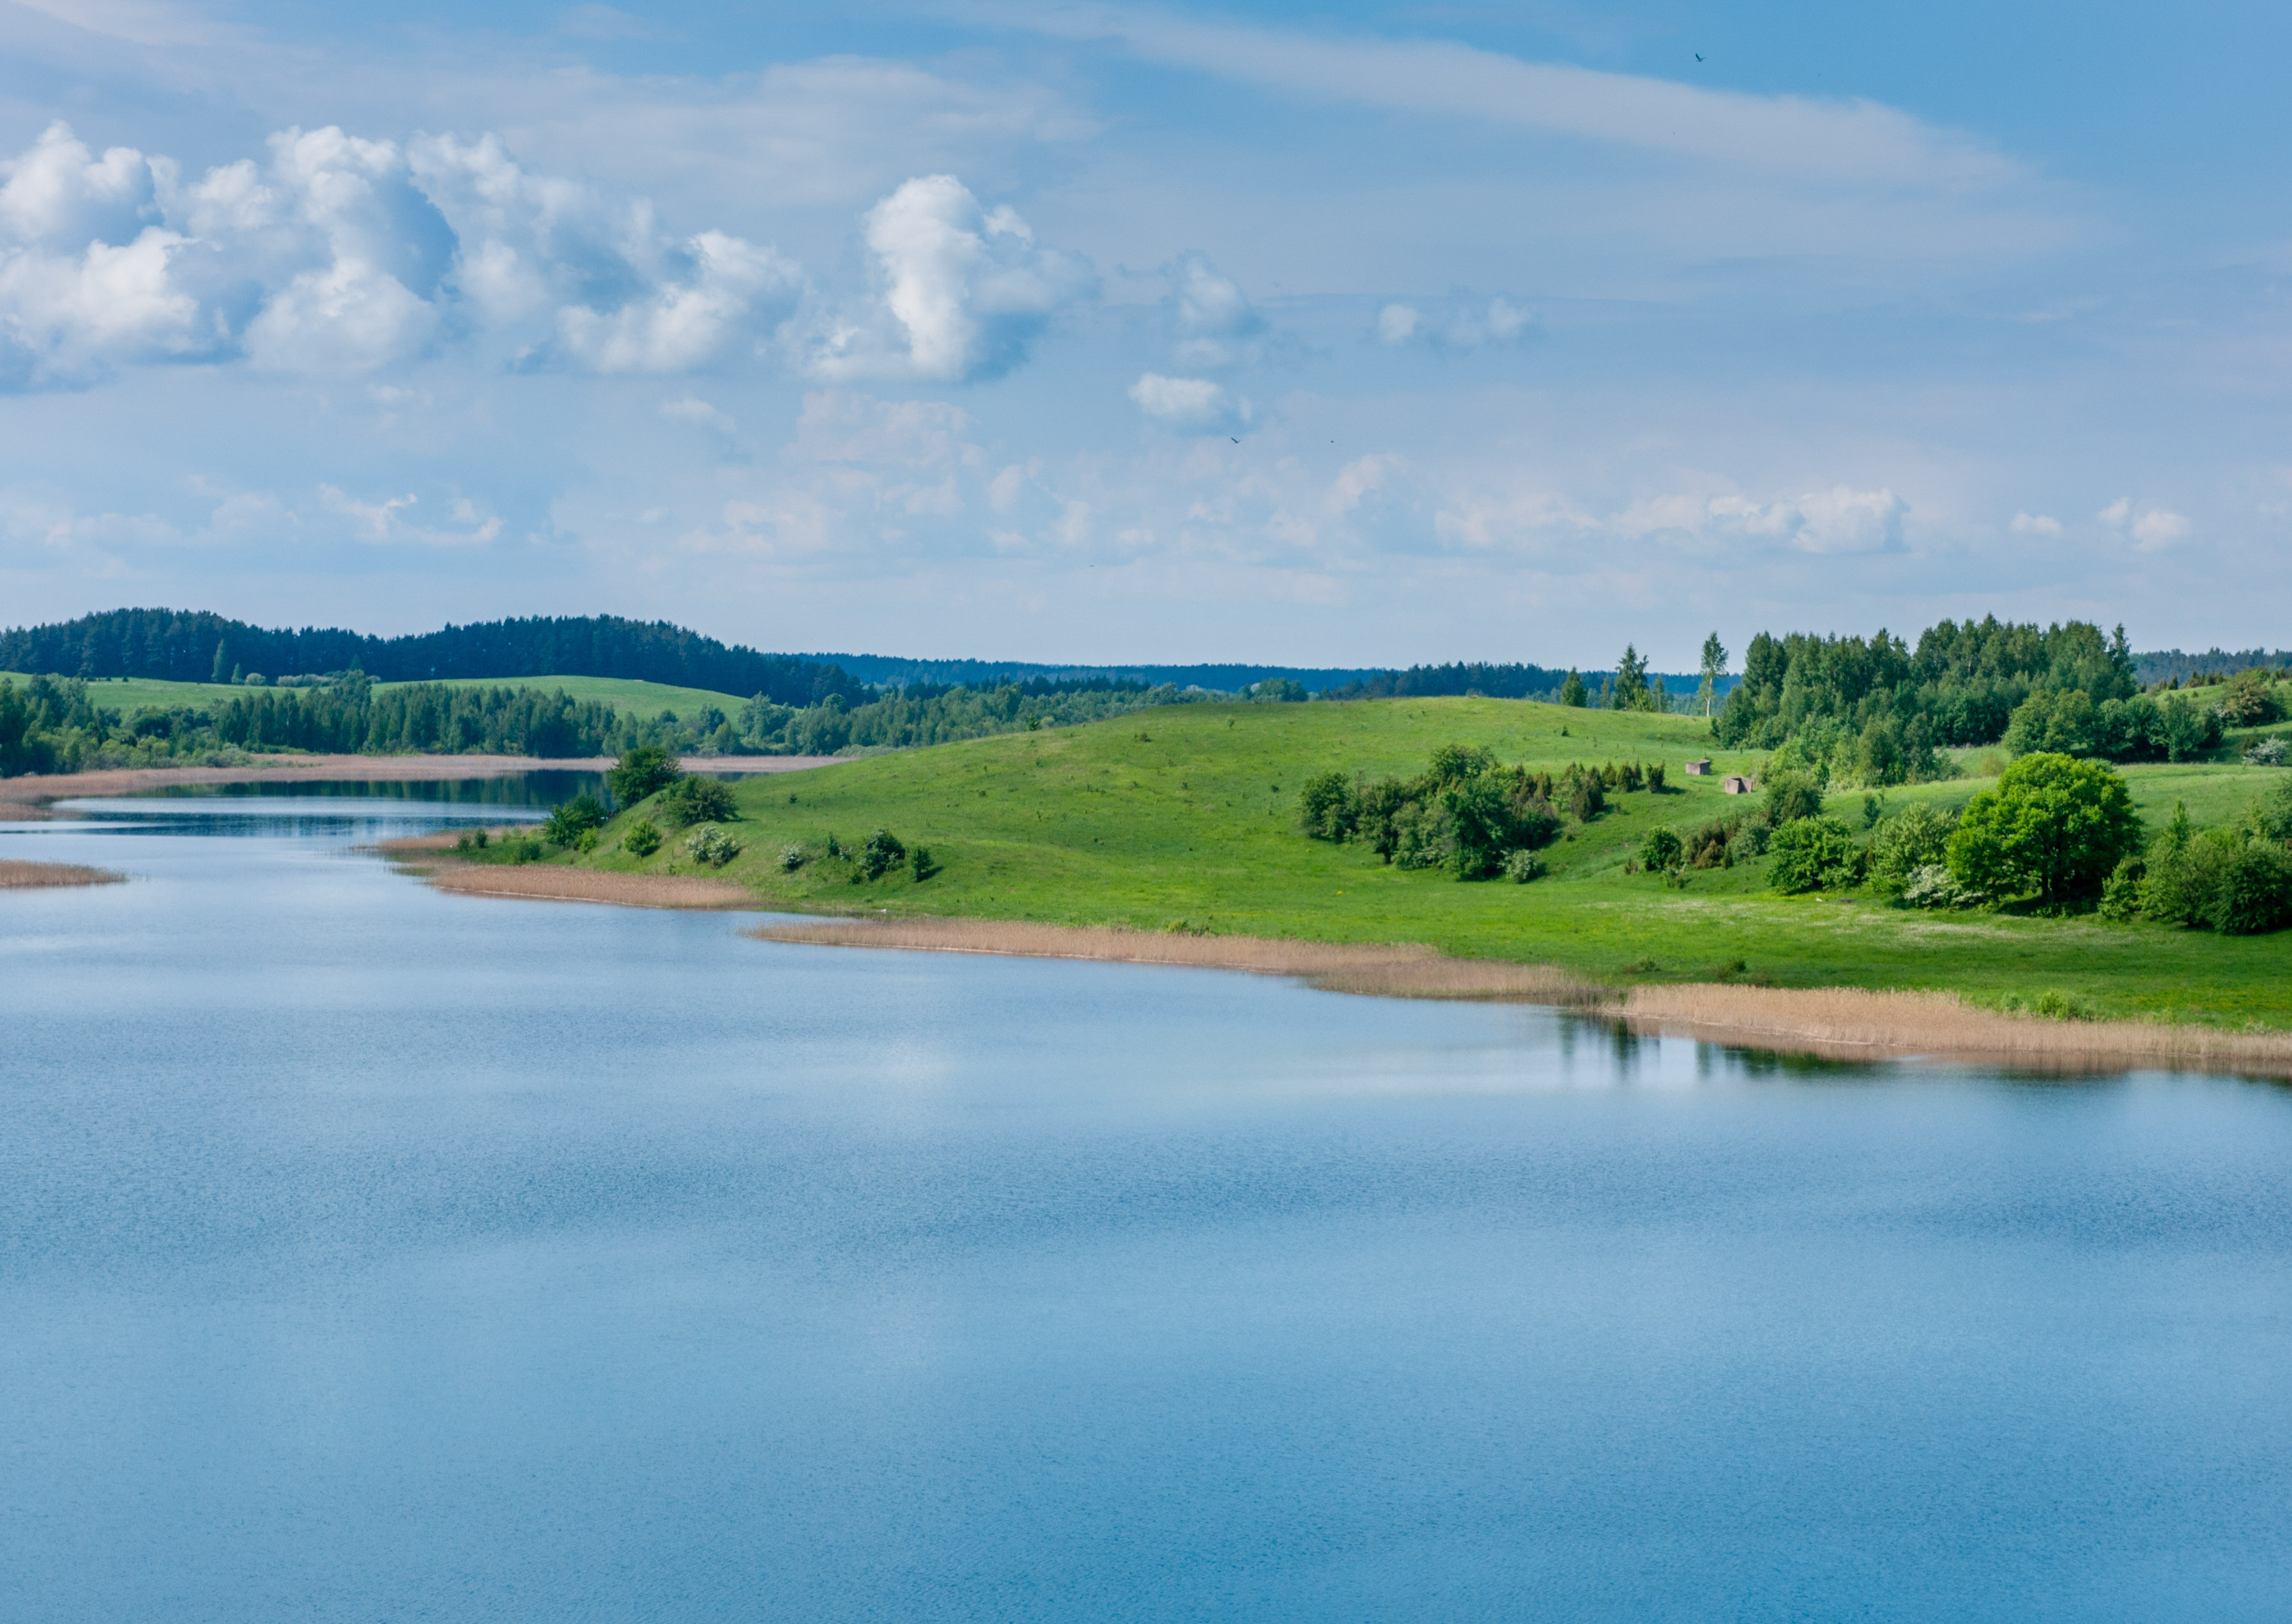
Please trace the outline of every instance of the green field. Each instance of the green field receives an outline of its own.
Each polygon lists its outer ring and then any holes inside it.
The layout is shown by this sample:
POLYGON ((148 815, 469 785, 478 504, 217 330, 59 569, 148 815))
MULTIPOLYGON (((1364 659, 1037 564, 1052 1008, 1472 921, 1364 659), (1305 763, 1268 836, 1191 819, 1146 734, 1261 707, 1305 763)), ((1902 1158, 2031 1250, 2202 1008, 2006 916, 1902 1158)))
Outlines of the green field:
MULTIPOLYGON (((1558 963, 1610 983, 1705 980, 1740 959, 1748 976, 1780 984, 1952 989, 1986 1001, 2056 990, 2085 997, 2103 1012, 2292 1026, 2292 936, 2231 938, 2155 925, 1902 910, 1862 897, 1778 897, 1764 889, 1763 864, 1695 873, 1684 891, 1621 869, 1651 827, 1691 828, 1748 805, 1681 770, 1690 755, 1714 755, 1718 773, 1755 761, 1709 751, 1699 719, 1571 710, 1529 702, 1447 699, 1333 704, 1172 707, 1083 727, 949 744, 738 785, 743 852, 723 873, 794 909, 924 913, 1343 941, 1429 942, 1458 956, 1558 963), (1531 885, 1462 884, 1438 873, 1392 869, 1364 847, 1311 842, 1295 831, 1298 788, 1320 772, 1413 774, 1446 742, 1478 744, 1538 767, 1635 759, 1666 764, 1671 792, 1617 796, 1609 814, 1545 851, 1553 873, 1531 885), (879 826, 930 848, 944 871, 918 884, 904 871, 860 885, 820 854, 828 834, 853 844, 879 826), (813 854, 793 876, 779 871, 779 852, 797 842, 813 854)), ((2280 769, 2186 765, 2127 768, 2138 803, 2153 823, 2182 799, 2201 824, 2229 819, 2282 776, 2280 769)), ((607 869, 691 871, 678 838, 642 863, 617 848, 625 812, 587 861, 607 869)), ((1887 804, 1965 799, 1981 780, 1892 790, 1887 804)), ((1859 823, 1860 793, 1834 796, 1835 810, 1859 823)))
POLYGON ((605 702, 649 722, 666 709, 688 723, 710 707, 735 718, 749 697, 628 679, 558 675, 528 677, 447 680, 443 685, 459 688, 530 688, 564 691, 576 700, 605 702))
MULTIPOLYGON (((632 680, 559 675, 493 679, 450 679, 442 685, 464 688, 530 688, 563 691, 577 700, 601 700, 650 722, 666 709, 688 721, 709 707, 736 716, 747 697, 632 680)), ((232 698, 262 691, 234 685, 132 678, 90 681, 88 685, 91 700, 102 708, 119 711, 125 717, 149 707, 210 707, 232 698)), ((20 674, 2 674, 20 683, 29 680, 20 674)))
MULTIPOLYGON (((253 691, 240 686, 140 678, 90 680, 86 685, 91 701, 101 708, 120 712, 124 717, 149 707, 210 707, 231 697, 253 691)), ((31 679, 23 674, 0 673, 0 676, 22 684, 31 679)))

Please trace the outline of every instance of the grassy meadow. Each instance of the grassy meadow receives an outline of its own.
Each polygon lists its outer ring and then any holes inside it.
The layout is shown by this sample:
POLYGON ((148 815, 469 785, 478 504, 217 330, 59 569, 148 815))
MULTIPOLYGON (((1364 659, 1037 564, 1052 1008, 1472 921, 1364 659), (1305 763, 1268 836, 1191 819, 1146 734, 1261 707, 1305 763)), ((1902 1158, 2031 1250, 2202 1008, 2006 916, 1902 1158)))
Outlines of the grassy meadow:
MULTIPOLYGON (((562 691, 576 701, 599 701, 649 721, 667 710, 688 721, 710 707, 735 717, 749 697, 637 680, 564 675, 539 675, 523 677, 443 680, 439 685, 457 688, 530 688, 549 691, 562 691)), ((377 685, 384 688, 411 685, 395 683, 377 685)))
MULTIPOLYGON (((1775 896, 1760 863, 1694 873, 1683 890, 1622 869, 1650 828, 1690 828, 1749 806, 1722 793, 1717 775, 1756 762, 1710 750, 1700 718, 1576 710, 1521 701, 1441 698, 1333 704, 1182 706, 1137 713, 1102 723, 945 745, 737 785, 741 853, 718 873, 790 909, 952 916, 1342 941, 1426 943, 1459 957, 1555 964, 1613 986, 1739 977, 1778 985, 1953 990, 1986 1003, 2062 990, 2103 1014, 2292 1027, 2292 936, 2231 938, 2156 925, 1898 909, 1863 896, 1775 896), (1666 766, 1668 791, 1615 796, 1606 815, 1543 852, 1552 872, 1533 884, 1461 884, 1441 873, 1388 868, 1368 848, 1310 841, 1296 831, 1298 787, 1314 772, 1414 775, 1441 743, 1478 744, 1536 767, 1639 760, 1666 766), (827 836, 852 847, 879 826, 930 850, 942 871, 919 883, 905 870, 853 885, 850 865, 824 856, 827 836), (779 854, 790 844, 806 849, 803 867, 783 873, 779 854), (1715 777, 1686 778, 1684 762, 1712 755, 1715 777)), ((2226 765, 2134 766, 2124 772, 2152 825, 2184 801, 2199 824, 2224 821, 2267 790, 2284 771, 2226 765)), ((634 812, 609 825, 586 865, 630 872, 699 872, 677 836, 642 861, 619 847, 634 812)), ((1887 804, 1965 800, 1984 780, 1974 777, 1887 792, 1887 804)), ((1860 792, 1835 796, 1831 809, 1859 823, 1860 792)))

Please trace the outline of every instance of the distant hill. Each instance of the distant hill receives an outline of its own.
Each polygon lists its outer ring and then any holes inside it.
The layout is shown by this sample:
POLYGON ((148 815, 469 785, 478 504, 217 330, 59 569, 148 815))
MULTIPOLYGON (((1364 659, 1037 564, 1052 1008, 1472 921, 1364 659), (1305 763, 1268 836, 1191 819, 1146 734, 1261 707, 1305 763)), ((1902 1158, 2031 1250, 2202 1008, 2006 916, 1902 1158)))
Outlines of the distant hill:
MULTIPOLYGON (((229 680, 234 671, 278 678, 359 668, 383 682, 561 675, 633 680, 740 695, 764 694, 779 705, 810 706, 834 694, 854 705, 873 691, 891 688, 1140 683, 1234 692, 1278 678, 1331 697, 1547 696, 1558 691, 1566 672, 1531 664, 1457 663, 1407 667, 1297 667, 1263 664, 1094 665, 909 658, 864 654, 772 654, 719 641, 666 622, 643 623, 612 616, 508 619, 387 639, 336 628, 270 629, 204 611, 124 608, 58 623, 0 632, 0 671, 195 682, 229 680)), ((1661 680, 1675 698, 1694 691, 1694 675, 1665 673, 1661 680)), ((1595 693, 1612 671, 1581 673, 1595 693)))
POLYGON ((2177 649, 2134 655, 2135 675, 2145 685, 2169 680, 2183 680, 2197 673, 2233 673, 2256 667, 2292 669, 2292 650, 2280 650, 2270 651, 2256 648, 2231 653, 2216 648, 2200 654, 2186 654, 2177 649))
POLYGON ((724 643, 666 622, 643 623, 614 617, 510 619, 383 639, 339 629, 270 630, 206 612, 127 609, 91 615, 69 622, 0 632, 0 669, 88 677, 130 676, 185 681, 230 680, 233 670, 278 677, 358 668, 383 682, 558 675, 626 679, 747 696, 763 693, 780 705, 810 706, 835 693, 853 703, 868 696, 864 682, 828 665, 724 643))

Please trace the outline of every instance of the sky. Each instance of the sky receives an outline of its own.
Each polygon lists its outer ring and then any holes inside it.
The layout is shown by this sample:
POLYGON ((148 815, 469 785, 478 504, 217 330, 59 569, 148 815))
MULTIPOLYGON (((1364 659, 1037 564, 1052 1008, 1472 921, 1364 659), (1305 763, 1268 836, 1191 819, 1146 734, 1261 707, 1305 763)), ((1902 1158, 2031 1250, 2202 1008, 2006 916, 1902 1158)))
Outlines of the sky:
POLYGON ((0 625, 140 604, 392 634, 516 614, 660 617, 755 647, 1102 663, 1220 660, 1353 666, 1473 659, 1609 667, 1628 641, 1665 669, 1692 669, 1706 633, 1917 631, 1946 616, 2123 622, 2137 648, 2292 644, 2292 9, 2248 4, 1822 6, 1801 1, 1192 7, 974 3, 712 5, 0 0, 0 625))

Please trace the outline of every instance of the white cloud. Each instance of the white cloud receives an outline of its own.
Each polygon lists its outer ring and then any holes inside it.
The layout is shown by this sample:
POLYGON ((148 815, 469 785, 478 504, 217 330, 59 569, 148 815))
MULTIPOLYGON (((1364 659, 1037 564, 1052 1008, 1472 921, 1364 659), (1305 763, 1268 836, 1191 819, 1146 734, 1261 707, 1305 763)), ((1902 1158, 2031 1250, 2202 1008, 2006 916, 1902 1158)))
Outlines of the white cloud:
POLYGON ((1902 521, 1909 505, 1889 489, 1858 490, 1841 485, 1825 492, 1815 492, 1762 504, 1732 495, 1710 497, 1705 510, 1713 529, 1722 534, 1780 543, 1799 552, 1819 555, 1868 553, 1899 550, 1903 545, 1902 521))
POLYGON ((1228 432, 1247 425, 1252 416, 1248 401, 1233 399, 1223 385, 1211 379, 1166 376, 1148 371, 1127 391, 1130 399, 1149 416, 1173 428, 1195 432, 1228 432))
POLYGON ((2149 509, 2133 521, 2132 534, 2137 548, 2143 551, 2156 551, 2169 547, 2188 537, 2192 530, 2191 521, 2183 514, 2162 509, 2149 509))
POLYGON ((731 341, 755 322, 792 311, 802 287, 801 271, 774 252, 712 230, 692 238, 684 246, 691 268, 684 278, 663 283, 648 296, 605 314, 582 305, 560 311, 559 327, 567 351, 600 372, 674 373, 701 368, 725 356, 731 341))
POLYGON ((1432 315, 1413 303, 1388 303, 1379 312, 1376 330, 1378 342, 1390 347, 1417 343, 1438 350, 1465 351, 1493 345, 1518 343, 1532 336, 1536 330, 1528 315, 1499 295, 1482 305, 1473 303, 1457 303, 1432 315))
POLYGON ((2120 497, 2095 514, 2102 522, 2122 534, 2128 535, 2137 550, 2146 552, 2163 551, 2185 540, 2192 534, 2192 521, 2183 514, 2149 504, 2137 508, 2129 497, 2120 497))
POLYGON ((811 368, 832 382, 878 376, 956 382, 996 376, 1023 361, 1029 343, 1059 311, 1095 290, 1095 279, 1080 256, 1038 246, 1023 220, 1007 206, 987 212, 965 186, 950 174, 910 179, 868 212, 863 230, 879 285, 879 300, 869 308, 823 322, 811 339, 811 368))
POLYGON ((2023 536, 2040 536, 2057 538, 2062 532, 2062 526, 2058 519, 2049 515, 2033 515, 2026 512, 2017 512, 2008 526, 2010 534, 2023 536))

